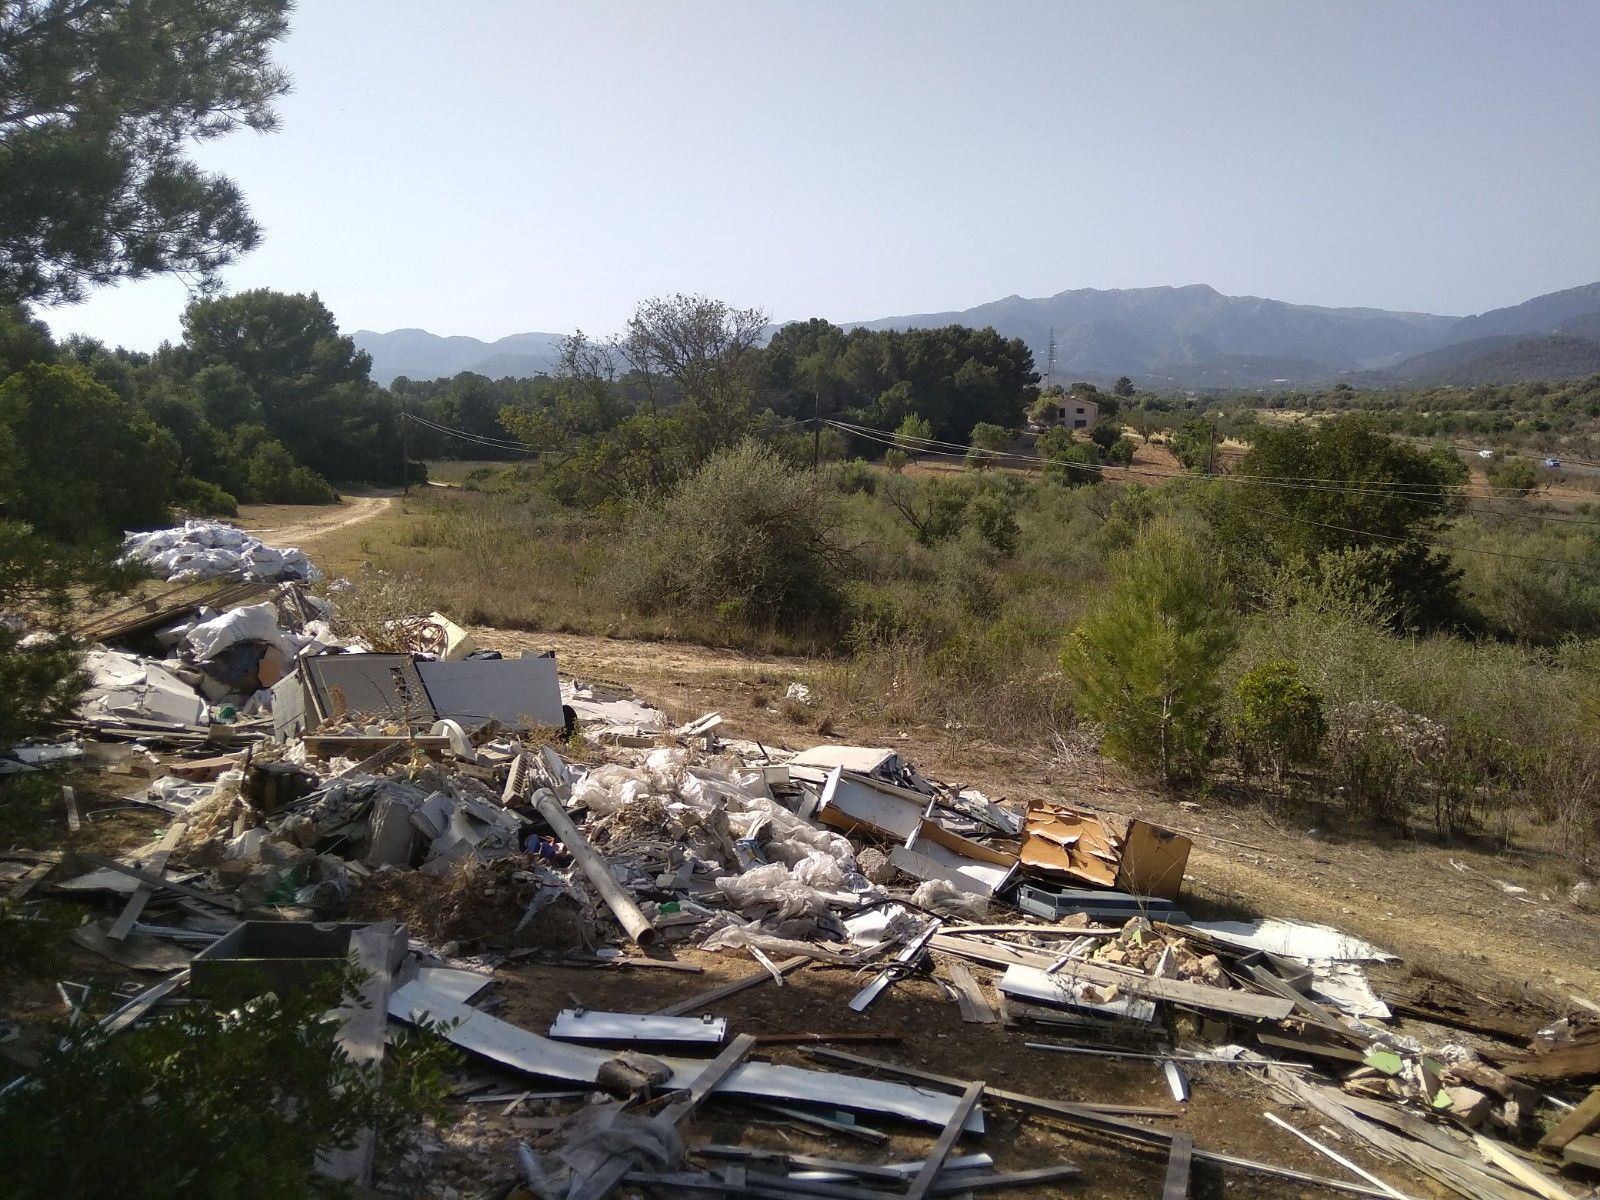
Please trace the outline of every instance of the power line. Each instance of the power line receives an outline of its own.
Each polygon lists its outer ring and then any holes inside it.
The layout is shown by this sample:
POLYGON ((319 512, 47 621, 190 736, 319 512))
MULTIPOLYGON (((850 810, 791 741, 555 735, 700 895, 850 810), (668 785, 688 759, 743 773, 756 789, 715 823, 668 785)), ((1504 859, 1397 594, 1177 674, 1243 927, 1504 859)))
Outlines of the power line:
MULTIPOLYGON (((1428 539, 1387 534, 1329 523, 1285 513, 1262 513, 1262 515, 1368 538, 1426 546, 1457 553, 1472 553, 1486 556, 1564 566, 1585 571, 1595 571, 1595 564, 1545 556, 1537 556, 1474 547, 1456 546, 1428 539)), ((875 430, 869 431, 859 427, 846 426, 836 422, 827 422, 847 431, 890 446, 898 446, 898 441, 875 430)), ((1070 461, 1034 457, 1027 460, 1033 463, 1047 462, 1069 468, 1077 468, 1093 471, 1104 471, 1104 464, 1084 464, 1070 461)), ((1169 479, 1188 479, 1197 477, 1172 473, 1143 472, 1150 476, 1169 479)), ((958 457, 953 451, 930 451, 946 457, 958 457)), ((1006 457, 1022 457, 1001 452, 986 452, 1006 457)), ((1230 476, 1218 475, 1204 478, 1230 480, 1230 476)), ((1479 515, 1510 516, 1497 513, 1479 515)))
MULTIPOLYGON (((1572 524, 1600 527, 1600 520, 1575 515, 1528 512, 1508 512, 1500 509, 1475 507, 1468 502, 1474 497, 1455 490, 1458 485, 1436 485, 1450 488, 1451 492, 1398 490, 1409 486, 1396 482, 1393 488, 1376 486, 1382 481, 1346 481, 1309 477, 1283 477, 1202 472, 1188 473, 1165 472, 1129 466, 1119 469, 1131 474, 1150 478, 1218 481, 1236 484, 1257 484, 1282 490, 1294 490, 1406 500, 1416 503, 1436 505, 1442 510, 1447 499, 1459 496, 1465 510, 1481 516, 1492 516, 1510 520, 1529 519, 1561 524, 1572 524)), ((897 434, 888 439, 879 431, 846 423, 832 422, 836 427, 861 437, 898 447, 908 442, 924 447, 948 447, 948 450, 926 449, 922 451, 954 457, 973 455, 1024 465, 1054 465, 1102 473, 1110 468, 1105 464, 1084 463, 975 447, 962 447, 955 443, 897 434)))

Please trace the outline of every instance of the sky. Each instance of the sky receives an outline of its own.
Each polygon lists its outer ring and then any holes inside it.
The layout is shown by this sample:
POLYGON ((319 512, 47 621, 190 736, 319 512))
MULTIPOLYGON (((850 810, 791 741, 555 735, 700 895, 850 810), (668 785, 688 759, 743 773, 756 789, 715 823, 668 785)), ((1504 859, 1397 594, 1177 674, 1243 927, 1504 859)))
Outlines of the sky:
MULTIPOLYGON (((1600 5, 1589 0, 1261 0, 1037 0, 634 0, 462 0, 303 0, 278 57, 295 79, 275 134, 241 131, 198 148, 197 160, 238 180, 266 234, 261 246, 225 271, 226 288, 317 292, 346 330, 412 327, 489 339, 521 331, 613 333, 640 299, 681 290, 765 310, 777 321, 823 316, 836 321, 960 309, 1009 295, 1192 283, 1293 302, 1468 314, 1600 279, 1600 88, 1594 73, 1600 5)), ((57 334, 83 333, 140 350, 177 337, 186 291, 173 279, 103 288, 81 304, 41 312, 57 334)))

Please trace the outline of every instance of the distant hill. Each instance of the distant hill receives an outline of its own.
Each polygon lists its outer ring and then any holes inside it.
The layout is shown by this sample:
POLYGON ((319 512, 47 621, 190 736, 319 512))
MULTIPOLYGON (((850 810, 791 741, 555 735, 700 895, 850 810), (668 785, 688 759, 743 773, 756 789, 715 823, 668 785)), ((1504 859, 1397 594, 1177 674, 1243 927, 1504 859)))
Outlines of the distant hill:
POLYGON ((352 335, 357 347, 369 353, 373 358, 372 378, 384 386, 401 376, 416 380, 428 380, 470 371, 492 378, 527 377, 550 372, 557 361, 563 335, 546 333, 519 333, 489 343, 469 336, 440 336, 421 329, 402 329, 383 333, 360 329, 352 335))
MULTIPOLYGON (((1600 316, 1600 282, 1541 295, 1517 305, 1463 318, 1449 331, 1446 341, 1456 343, 1492 336, 1558 333, 1563 324, 1573 320, 1600 316)), ((1581 330, 1568 330, 1577 334, 1581 330)))
MULTIPOLYGON (((1460 386, 1513 383, 1529 379, 1568 379, 1600 374, 1600 340, 1563 333, 1532 337, 1504 334, 1474 339, 1415 356, 1373 376, 1373 384, 1452 384, 1460 386)), ((1600 314, 1596 314, 1596 324, 1600 326, 1600 314)))
POLYGON ((1056 377, 1131 375, 1196 386, 1232 386, 1267 383, 1285 376, 1298 383, 1386 363, 1435 347, 1459 321, 1453 317, 1365 308, 1326 308, 1253 297, 1226 297, 1208 285, 1121 290, 1078 289, 1035 300, 1014 296, 966 310, 875 319, 859 324, 872 329, 926 328, 949 324, 988 326, 1028 342, 1042 371, 1046 363, 1051 330, 1056 334, 1056 377))
MULTIPOLYGON (((877 329, 928 328, 951 324, 985 327, 1025 340, 1043 373, 1053 330, 1056 344, 1055 379, 1108 382, 1125 373, 1146 386, 1162 388, 1268 388, 1325 384, 1340 378, 1364 386, 1391 386, 1417 382, 1469 384, 1536 378, 1564 378, 1594 373, 1592 345, 1600 344, 1600 282, 1533 298, 1521 304, 1464 318, 1369 308, 1327 308, 1253 297, 1225 296, 1206 284, 1121 290, 1077 289, 1031 300, 1015 295, 964 310, 880 318, 844 326, 877 329)), ((462 336, 442 337, 418 328, 387 332, 357 331, 355 343, 373 356, 373 379, 385 384, 402 375, 423 381, 470 370, 493 378, 549 373, 557 361, 561 334, 521 333, 490 342, 462 336)))

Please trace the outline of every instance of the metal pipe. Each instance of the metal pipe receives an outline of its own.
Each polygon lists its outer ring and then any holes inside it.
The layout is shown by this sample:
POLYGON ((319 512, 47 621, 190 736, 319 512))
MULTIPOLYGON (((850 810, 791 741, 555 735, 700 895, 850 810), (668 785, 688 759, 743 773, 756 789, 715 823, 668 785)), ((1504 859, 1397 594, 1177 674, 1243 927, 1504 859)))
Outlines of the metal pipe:
POLYGON ((617 883, 604 859, 596 853, 567 815, 558 798, 547 789, 541 789, 533 796, 533 806, 549 825, 556 837, 560 840, 631 939, 642 948, 655 942, 658 933, 625 890, 617 883))

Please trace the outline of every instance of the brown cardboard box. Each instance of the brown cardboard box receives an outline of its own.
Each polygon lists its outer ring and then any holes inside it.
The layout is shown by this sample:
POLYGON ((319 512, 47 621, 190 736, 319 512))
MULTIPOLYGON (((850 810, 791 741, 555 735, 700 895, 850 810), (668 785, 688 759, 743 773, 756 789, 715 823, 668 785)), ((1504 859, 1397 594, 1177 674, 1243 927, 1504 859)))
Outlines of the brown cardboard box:
POLYGON ((1140 820, 1075 809, 1068 806, 1036 803, 1029 806, 1021 851, 1022 867, 1038 875, 1061 877, 1080 883, 1173 900, 1177 899, 1192 842, 1187 838, 1140 820))

